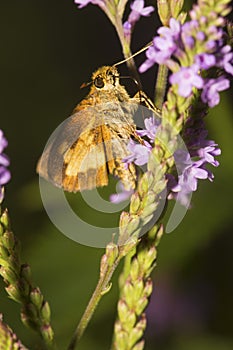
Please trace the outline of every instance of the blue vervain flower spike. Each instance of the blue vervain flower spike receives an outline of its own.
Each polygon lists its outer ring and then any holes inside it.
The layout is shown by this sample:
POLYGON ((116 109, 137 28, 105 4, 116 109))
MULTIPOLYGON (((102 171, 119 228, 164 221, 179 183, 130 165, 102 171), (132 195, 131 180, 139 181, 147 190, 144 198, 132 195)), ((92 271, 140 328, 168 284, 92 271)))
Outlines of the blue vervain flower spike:
MULTIPOLYGON (((2 211, 1 206, 0 207, 0 273, 6 285, 5 289, 11 299, 21 304, 21 319, 24 324, 35 331, 40 335, 44 342, 46 349, 55 349, 54 336, 50 321, 50 308, 48 303, 44 298, 39 288, 34 286, 31 280, 30 267, 26 264, 21 264, 19 244, 10 227, 8 211, 6 209, 2 211)), ((3 187, 10 179, 10 173, 7 167, 9 166, 9 158, 2 152, 7 146, 7 141, 3 134, 4 133, 0 130, 0 206, 2 202, 4 197, 4 191, 3 187)), ((0 348, 7 350, 12 348, 16 349, 26 349, 20 343, 10 329, 0 320, 0 348)))

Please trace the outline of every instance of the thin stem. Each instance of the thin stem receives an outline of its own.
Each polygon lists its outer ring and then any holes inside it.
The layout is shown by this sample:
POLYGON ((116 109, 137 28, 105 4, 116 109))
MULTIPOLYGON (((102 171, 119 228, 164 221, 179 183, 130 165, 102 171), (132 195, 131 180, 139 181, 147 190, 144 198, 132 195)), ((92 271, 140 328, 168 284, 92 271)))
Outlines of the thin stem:
MULTIPOLYGON (((132 56, 132 53, 130 47, 130 39, 129 41, 125 38, 124 33, 121 17, 116 13, 114 25, 116 30, 121 44, 124 57, 126 59, 132 56)), ((142 87, 139 74, 138 73, 133 57, 126 61, 126 63, 128 68, 132 75, 136 80, 138 83, 139 88, 141 91, 142 87)))
POLYGON ((167 82, 168 68, 164 65, 159 65, 158 73, 156 82, 155 91, 154 103, 156 107, 160 110, 162 109, 163 101, 164 103, 164 98, 166 90, 167 82))
POLYGON ((74 333, 70 343, 67 350, 74 350, 77 344, 81 338, 99 302, 101 298, 109 289, 109 284, 112 276, 122 257, 118 257, 114 263, 114 264, 110 266, 106 263, 105 268, 101 273, 100 278, 93 294, 81 319, 74 333))

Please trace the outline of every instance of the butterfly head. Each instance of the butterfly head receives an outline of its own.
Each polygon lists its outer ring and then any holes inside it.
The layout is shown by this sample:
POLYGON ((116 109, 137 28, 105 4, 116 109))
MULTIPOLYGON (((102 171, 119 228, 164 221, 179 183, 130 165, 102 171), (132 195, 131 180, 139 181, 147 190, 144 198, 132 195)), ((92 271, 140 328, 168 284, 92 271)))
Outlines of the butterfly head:
POLYGON ((119 74, 115 66, 103 66, 93 73, 92 80, 93 87, 94 87, 99 90, 108 90, 115 89, 119 84, 119 74))

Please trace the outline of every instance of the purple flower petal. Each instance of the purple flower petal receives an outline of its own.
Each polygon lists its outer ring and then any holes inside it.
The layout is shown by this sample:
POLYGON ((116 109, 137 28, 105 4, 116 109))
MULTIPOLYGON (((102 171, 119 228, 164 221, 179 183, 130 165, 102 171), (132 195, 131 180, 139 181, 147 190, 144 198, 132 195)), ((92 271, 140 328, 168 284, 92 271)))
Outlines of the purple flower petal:
POLYGON ((150 140, 150 141, 154 142, 157 130, 160 123, 161 122, 157 120, 153 117, 149 118, 146 118, 144 122, 145 126, 145 129, 139 130, 137 130, 137 134, 140 136, 147 136, 150 140))
POLYGON ((74 3, 78 5, 78 9, 79 7, 80 9, 88 5, 89 4, 97 5, 102 8, 105 7, 105 1, 103 0, 74 0, 74 3))
POLYGON ((6 167, 9 166, 10 162, 8 157, 4 154, 0 154, 0 165, 2 165, 6 167))
POLYGON ((214 66, 215 66, 216 62, 216 58, 213 54, 209 54, 204 53, 197 55, 196 55, 195 59, 195 63, 198 65, 200 69, 204 69, 206 70, 214 66))
POLYGON ((2 153, 5 148, 6 148, 8 144, 6 139, 1 129, 0 130, 0 203, 1 203, 4 197, 4 189, 2 186, 4 185, 10 180, 11 176, 11 175, 7 167, 9 164, 10 163, 8 157, 4 154, 2 153))
POLYGON ((207 146, 203 148, 201 148, 197 151, 197 155, 199 156, 203 163, 207 163, 211 164, 216 167, 220 164, 219 163, 214 157, 219 155, 221 154, 221 150, 218 148, 216 144, 213 146, 207 146))
POLYGON ((210 106, 208 107, 213 107, 217 105, 220 101, 220 97, 218 92, 221 91, 225 90, 229 88, 230 84, 229 80, 225 78, 222 76, 218 77, 220 78, 214 79, 209 79, 205 81, 203 89, 201 96, 203 102, 208 104, 210 106))
POLYGON ((174 73, 171 75, 169 80, 171 84, 178 84, 178 92, 180 96, 186 97, 190 96, 193 87, 195 87, 199 89, 202 88, 203 84, 203 79, 199 76, 198 71, 197 65, 194 65, 190 67, 181 67, 181 68, 178 72, 174 73))
POLYGON ((139 20, 141 16, 145 16, 146 17, 150 15, 154 10, 154 9, 152 6, 144 7, 144 0, 136 0, 130 5, 131 11, 127 20, 132 26, 133 27, 138 20, 139 20))
POLYGON ((124 162, 127 164, 129 164, 133 162, 137 165, 141 166, 147 163, 151 152, 152 147, 151 146, 148 142, 144 141, 144 145, 136 143, 131 139, 130 140, 127 147, 131 154, 123 159, 123 163, 124 162))
POLYGON ((122 202, 128 200, 133 193, 134 191, 133 189, 129 190, 126 190, 121 182, 120 182, 118 186, 119 192, 115 194, 110 195, 110 201, 113 203, 117 204, 122 202))
POLYGON ((9 181, 11 177, 10 173, 5 167, 1 166, 0 167, 0 186, 3 185, 5 185, 8 181, 9 183, 9 181))
POLYGON ((0 128, 0 152, 1 154, 3 150, 7 147, 8 143, 5 137, 4 136, 3 132, 0 128))

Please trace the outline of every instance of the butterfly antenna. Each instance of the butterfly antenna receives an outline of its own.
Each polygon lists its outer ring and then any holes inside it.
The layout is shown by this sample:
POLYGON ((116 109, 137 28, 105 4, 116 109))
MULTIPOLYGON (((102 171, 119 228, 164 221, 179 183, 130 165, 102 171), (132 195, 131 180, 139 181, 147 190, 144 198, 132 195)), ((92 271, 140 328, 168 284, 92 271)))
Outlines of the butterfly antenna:
POLYGON ((140 92, 140 85, 136 78, 135 78, 131 76, 119 76, 120 79, 130 79, 134 82, 140 92))
POLYGON ((121 61, 120 61, 113 65, 113 66, 117 66, 128 61, 134 57, 138 55, 143 52, 153 44, 152 40, 151 42, 150 42, 145 46, 141 49, 135 53, 133 54, 129 57, 121 61))
POLYGON ((87 87, 92 84, 92 81, 91 81, 87 83, 82 83, 80 87, 80 89, 82 89, 86 87, 87 87))

